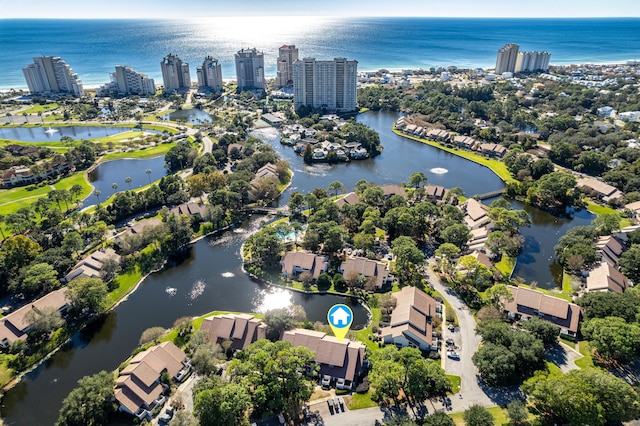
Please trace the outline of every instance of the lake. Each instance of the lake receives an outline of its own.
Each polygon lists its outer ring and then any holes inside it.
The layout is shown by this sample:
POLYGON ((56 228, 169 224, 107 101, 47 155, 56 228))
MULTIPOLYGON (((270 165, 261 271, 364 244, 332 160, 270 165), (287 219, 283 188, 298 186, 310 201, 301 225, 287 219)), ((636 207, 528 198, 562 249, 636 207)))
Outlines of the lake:
POLYGON ((165 120, 180 121, 198 125, 201 124, 212 123, 212 116, 208 113, 198 108, 192 108, 188 109, 177 110, 161 117, 165 120))
MULTIPOLYGON (((52 127, 43 125, 42 127, 10 127, 8 128, 0 127, 0 139, 4 139, 17 140, 25 142, 59 142, 63 136, 67 136, 76 140, 100 138, 130 131, 140 131, 142 135, 142 130, 134 128, 118 127, 86 126, 68 126, 52 127)), ((161 133, 153 130, 145 130, 145 132, 156 133, 161 133)))

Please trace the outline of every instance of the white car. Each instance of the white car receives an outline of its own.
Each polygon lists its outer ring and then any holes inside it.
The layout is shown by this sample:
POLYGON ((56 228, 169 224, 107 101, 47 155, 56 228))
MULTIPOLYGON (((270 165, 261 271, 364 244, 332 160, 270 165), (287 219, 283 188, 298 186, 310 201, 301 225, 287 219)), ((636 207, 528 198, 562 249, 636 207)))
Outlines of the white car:
POLYGON ((452 359, 455 360, 459 360, 460 358, 459 354, 455 351, 447 351, 447 356, 452 359))

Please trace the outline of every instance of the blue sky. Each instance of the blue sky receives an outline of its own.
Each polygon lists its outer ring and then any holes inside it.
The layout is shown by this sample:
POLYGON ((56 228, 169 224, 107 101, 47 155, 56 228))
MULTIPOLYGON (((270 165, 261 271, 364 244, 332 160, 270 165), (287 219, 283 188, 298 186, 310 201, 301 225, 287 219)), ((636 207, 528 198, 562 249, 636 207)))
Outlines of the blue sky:
POLYGON ((176 18, 259 15, 326 16, 413 16, 436 17, 640 17, 640 0, 619 0, 611 4, 597 0, 539 0, 529 2, 514 0, 406 0, 399 2, 384 0, 278 0, 274 2, 266 0, 65 0, 58 1, 43 0, 0 0, 0 18, 176 18))

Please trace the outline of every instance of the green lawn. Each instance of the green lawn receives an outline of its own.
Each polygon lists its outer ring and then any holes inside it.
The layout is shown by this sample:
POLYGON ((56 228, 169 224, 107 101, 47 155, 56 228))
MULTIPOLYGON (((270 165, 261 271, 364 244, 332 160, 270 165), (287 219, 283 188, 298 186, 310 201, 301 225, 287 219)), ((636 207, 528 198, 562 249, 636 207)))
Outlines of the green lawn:
POLYGON ((372 321, 368 327, 355 333, 356 338, 367 346, 371 351, 375 351, 379 349, 377 342, 375 342, 369 339, 369 335, 372 334, 372 326, 377 323, 381 320, 382 316, 381 310, 378 308, 372 308, 372 321))
POLYGON ((587 341, 579 341, 579 351, 584 357, 574 361, 576 365, 581 368, 586 368, 593 367, 594 365, 591 353, 591 347, 587 341))
POLYGON ((135 151, 117 152, 106 154, 100 158, 104 161, 108 161, 117 159, 132 158, 148 158, 160 156, 166 154, 171 148, 175 146, 175 143, 162 143, 156 146, 148 148, 140 149, 135 150, 135 151))
POLYGON ((39 104, 33 105, 25 110, 21 111, 20 114, 26 113, 29 114, 36 114, 40 112, 46 112, 50 111, 59 107, 60 106, 56 103, 53 103, 49 104, 41 105, 39 104))
POLYGON ((370 392, 368 392, 363 394, 355 393, 352 395, 350 403, 348 405, 349 410, 354 410, 375 407, 379 404, 372 400, 370 392))
POLYGON ((495 264, 495 266, 501 274, 505 277, 510 278, 515 268, 517 262, 516 258, 503 255, 501 260, 495 264))
MULTIPOLYGON (((539 287, 535 287, 534 289, 542 293, 562 299, 567 301, 572 302, 573 299, 571 295, 571 292, 567 293, 558 289, 549 290, 539 287)), ((519 282, 518 286, 520 287, 527 288, 531 289, 532 287, 526 284, 520 284, 519 282)))
POLYGON ((460 376, 452 375, 447 374, 446 377, 451 381, 452 385, 452 389, 451 394, 455 394, 459 392, 461 387, 461 378, 460 376))
POLYGON ((415 140, 424 143, 453 154, 487 167, 491 170, 506 183, 512 182, 516 181, 511 175, 506 166, 502 161, 488 158, 470 151, 462 150, 453 148, 449 148, 437 142, 424 139, 404 134, 404 133, 394 128, 393 131, 400 136, 415 140))
POLYGON ((115 279, 119 286, 108 294, 108 306, 111 307, 132 290, 132 289, 139 281, 142 277, 142 275, 137 266, 134 271, 119 275, 115 279))
MULTIPOLYGON (((498 425, 502 426, 511 424, 508 417, 507 410, 498 406, 486 408, 494 417, 494 425, 498 425)), ((459 412, 450 414, 456 425, 465 425, 464 418, 463 420, 464 412, 459 412)))
POLYGON ((92 186, 86 181, 84 170, 62 179, 58 182, 54 184, 55 188, 59 190, 65 189, 69 191, 72 186, 77 184, 81 186, 83 190, 81 194, 77 198, 82 199, 90 194, 92 190, 92 186))
POLYGON ((587 210, 596 215, 611 214, 617 214, 621 216, 621 220, 620 227, 624 228, 631 225, 631 221, 627 218, 623 218, 619 211, 609 206, 600 204, 588 199, 585 199, 587 206, 587 210))

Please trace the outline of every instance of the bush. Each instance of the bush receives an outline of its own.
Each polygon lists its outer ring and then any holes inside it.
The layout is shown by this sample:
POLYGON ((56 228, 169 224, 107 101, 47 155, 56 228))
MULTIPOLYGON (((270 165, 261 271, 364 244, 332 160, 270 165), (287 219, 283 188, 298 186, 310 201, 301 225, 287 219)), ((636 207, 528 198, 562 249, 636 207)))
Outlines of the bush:
POLYGON ((370 387, 369 383, 368 376, 363 376, 365 377, 362 377, 360 382, 357 386, 356 388, 356 392, 361 394, 366 393, 369 391, 370 387))

